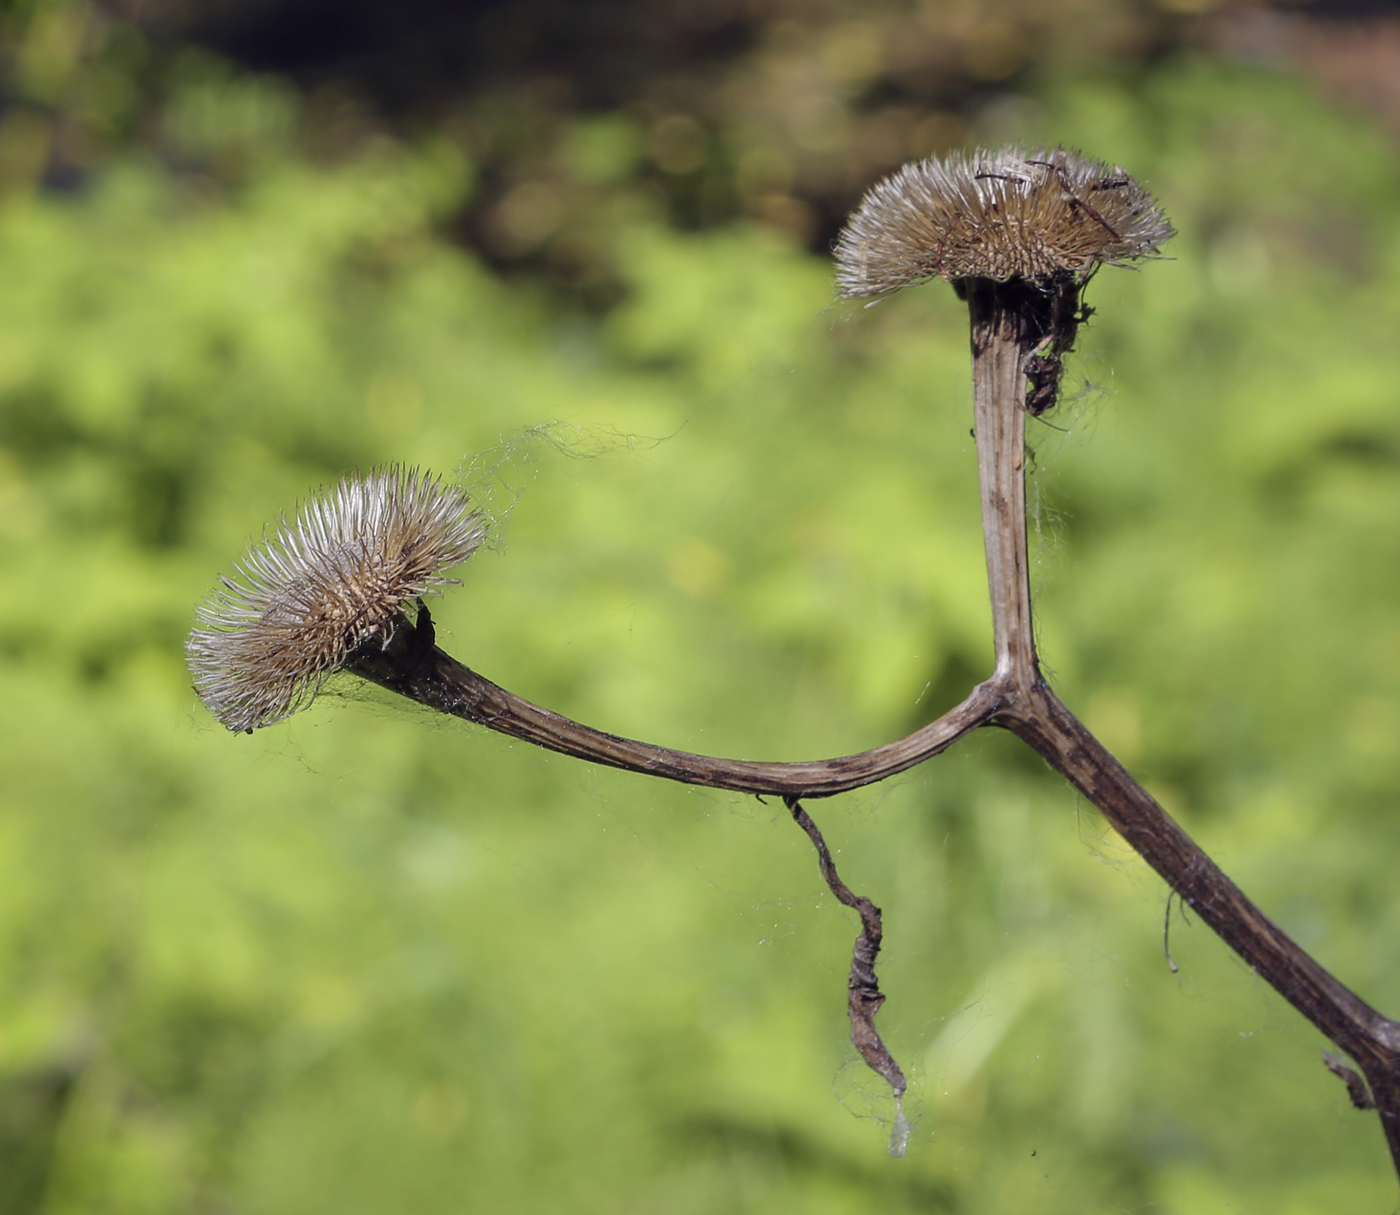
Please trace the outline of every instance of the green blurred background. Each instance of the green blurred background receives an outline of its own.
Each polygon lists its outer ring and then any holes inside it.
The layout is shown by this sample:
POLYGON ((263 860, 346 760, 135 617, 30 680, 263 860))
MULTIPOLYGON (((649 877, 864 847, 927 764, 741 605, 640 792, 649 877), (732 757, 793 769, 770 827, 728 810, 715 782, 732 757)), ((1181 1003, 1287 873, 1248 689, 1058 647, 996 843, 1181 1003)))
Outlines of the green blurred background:
POLYGON ((1033 429, 1034 560, 1044 657, 1059 691, 1259 902, 1367 1000, 1400 1013, 1400 564, 1400 26, 1392 9, 1118 0, 968 2, 385 0, 4 0, 0 19, 0 1211, 32 1213, 778 1213, 1391 1213, 1396 1187, 1378 1130, 1320 1064, 1321 1039, 1195 921, 1173 923, 1174 976, 1162 953, 1165 889, 1085 805, 1013 740, 990 733, 887 785, 812 805, 851 885, 885 907, 882 1031, 911 1078, 909 1158, 885 1156, 891 1103, 848 1045, 843 993, 855 920, 824 891, 808 843, 778 805, 651 782, 529 750, 348 683, 301 716, 248 737, 227 735, 193 699, 180 648, 196 602, 270 518, 345 470, 397 459, 463 477, 497 518, 496 540, 434 609, 448 649, 512 690, 603 728, 720 755, 793 759, 848 753, 905 733, 950 706, 990 670, 963 315, 948 288, 931 285, 867 310, 833 304, 825 249, 864 186, 905 158, 1006 138, 1063 142, 1126 167, 1158 194, 1180 231, 1166 261, 1098 276, 1067 403, 1033 429))

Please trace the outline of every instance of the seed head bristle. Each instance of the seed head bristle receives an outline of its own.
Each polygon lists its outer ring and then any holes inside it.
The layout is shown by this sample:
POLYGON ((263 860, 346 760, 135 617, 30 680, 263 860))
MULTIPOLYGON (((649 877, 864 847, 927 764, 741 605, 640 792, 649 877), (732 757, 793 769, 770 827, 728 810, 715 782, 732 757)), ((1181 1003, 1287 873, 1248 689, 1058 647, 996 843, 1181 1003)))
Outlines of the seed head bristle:
POLYGON ((223 586, 201 604, 185 649, 198 696, 231 731, 250 731, 285 717, 309 704, 328 677, 359 646, 375 636, 386 643, 403 604, 458 581, 442 574, 470 557, 485 538, 486 525, 464 492, 420 471, 392 466, 342 478, 335 487, 318 490, 301 506, 292 522, 284 516, 237 562, 235 579, 219 577, 223 586))
POLYGON ((1069 274, 1082 281, 1099 264, 1119 265, 1152 255, 1175 231, 1151 195, 1117 166, 1110 166, 1062 148, 1049 151, 1010 147, 908 163, 869 190, 843 230, 835 248, 837 293, 845 299, 879 296, 937 277, 950 281, 972 278, 1046 280, 1069 274))

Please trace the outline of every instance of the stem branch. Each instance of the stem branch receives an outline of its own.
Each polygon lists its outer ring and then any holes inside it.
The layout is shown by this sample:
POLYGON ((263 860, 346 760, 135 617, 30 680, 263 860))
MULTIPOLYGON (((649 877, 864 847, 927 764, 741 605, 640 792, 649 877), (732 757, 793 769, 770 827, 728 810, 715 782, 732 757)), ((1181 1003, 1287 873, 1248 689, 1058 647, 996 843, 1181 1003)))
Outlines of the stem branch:
POLYGON ((784 801, 797 824, 805 831, 816 849, 822 874, 834 896, 843 904, 859 913, 862 929, 854 945, 848 988, 848 1010, 852 1040, 867 1065, 887 1081, 896 1098, 902 1097, 907 1087, 905 1075, 884 1044, 875 1027, 874 1017, 886 999, 878 987, 875 965, 882 942, 882 912, 869 898, 854 895, 841 878, 820 830, 796 798, 789 795, 784 801))
POLYGON ((750 794, 817 798, 857 789, 907 770, 942 751, 1007 708, 1013 698, 994 680, 978 686, 959 706, 901 740, 860 753, 827 760, 789 763, 737 760, 706 756, 621 737, 589 727, 524 700, 461 664, 432 643, 430 618, 425 607, 420 609, 417 627, 403 620, 383 650, 372 643, 345 665, 351 672, 434 709, 553 751, 624 770, 679 782, 750 794))

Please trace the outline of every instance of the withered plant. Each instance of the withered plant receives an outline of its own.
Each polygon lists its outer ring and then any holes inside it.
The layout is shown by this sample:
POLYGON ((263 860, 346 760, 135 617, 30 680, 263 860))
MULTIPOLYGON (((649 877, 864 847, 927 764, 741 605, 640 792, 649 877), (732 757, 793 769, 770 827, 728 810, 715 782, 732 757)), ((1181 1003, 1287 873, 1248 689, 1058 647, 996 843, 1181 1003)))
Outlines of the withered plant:
MULTIPOLYGON (((865 1062, 888 1082, 898 1105, 907 1081, 874 1027, 883 998, 874 972, 882 934, 880 909, 847 888, 804 802, 860 788, 922 764, 978 728, 995 727, 1015 733, 1076 788, 1218 936, 1357 1065, 1324 1055, 1358 1108, 1377 1110, 1396 1168, 1400 1172, 1400 1024, 1372 1009, 1295 943, 1249 899, 1057 697, 1041 673, 1034 638, 1027 552, 1025 419, 1054 407, 1062 362, 1086 316, 1083 290, 1099 267, 1151 258, 1174 231, 1150 195, 1126 173, 1068 151, 1008 149, 910 164, 870 190, 837 242, 837 291, 845 298, 877 297, 936 277, 948 281, 969 305, 979 483, 995 649, 995 669, 959 706, 904 738, 858 754, 811 762, 769 763, 707 757, 607 734, 532 704, 487 680, 437 647, 425 596, 449 583, 443 572, 470 556, 482 539, 484 526, 461 490, 397 467, 352 477, 308 501, 293 523, 285 520, 241 561, 240 576, 202 606, 187 648, 198 694, 230 729, 251 731, 307 705, 332 670, 343 669, 436 710, 569 756, 671 781, 781 799, 816 848, 822 875, 836 897, 861 917, 847 989, 852 1040, 865 1062)), ((909 1128, 898 1112, 890 1150, 901 1155, 909 1128)))

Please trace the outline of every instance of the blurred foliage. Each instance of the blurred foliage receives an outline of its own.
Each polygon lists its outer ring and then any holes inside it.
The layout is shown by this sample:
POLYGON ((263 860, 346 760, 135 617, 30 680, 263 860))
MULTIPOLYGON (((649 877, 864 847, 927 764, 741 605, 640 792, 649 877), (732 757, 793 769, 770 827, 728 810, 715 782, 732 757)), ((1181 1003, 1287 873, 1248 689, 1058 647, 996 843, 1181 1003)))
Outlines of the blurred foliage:
MULTIPOLYGON (((458 472, 493 510, 498 539, 435 609, 446 647, 513 690, 604 728, 713 753, 790 759, 856 751, 927 721, 986 673, 990 654, 971 441, 965 321, 951 291, 936 285, 864 310, 831 305, 828 266, 768 224, 678 234, 643 194, 619 192, 606 237, 624 293, 606 316, 562 309, 529 283, 506 284, 441 232, 481 187, 481 165, 448 135, 315 156, 291 93, 205 64, 162 103, 160 137, 113 154, 67 195, 15 170, 0 215, 0 714, 0 1210, 19 1212, 702 1212, 1311 1213, 1392 1210, 1395 1187, 1378 1130, 1319 1063, 1320 1039, 1196 923, 1173 922, 1174 977, 1162 957, 1162 885, 1019 745, 989 733, 887 786, 812 805, 852 884, 886 909, 883 1031, 911 1077, 917 1127, 907 1160, 883 1155, 889 1103, 847 1043, 843 988, 855 922, 824 893, 808 844, 777 805, 662 785, 530 751, 355 686, 254 737, 228 736, 194 703, 179 650, 194 604, 264 522, 346 468, 395 459, 458 472)), ((1107 74, 1045 89, 1037 106, 1002 113, 1007 135, 1062 140, 1129 167, 1159 193, 1183 234, 1165 263, 1099 277, 1073 399, 1035 428, 1036 574, 1045 654, 1059 689, 1262 905, 1372 1003, 1399 1009, 1396 788, 1400 785, 1400 365, 1400 177, 1390 145, 1279 74, 1176 64, 1127 84, 1107 74)), ((626 116, 570 126, 567 147, 580 175, 606 181, 631 154, 626 116)))
POLYGON ((904 161, 1034 125, 1046 81, 1104 70, 1121 79, 1182 56, 1221 53, 1245 63, 1301 64, 1362 107, 1400 122, 1400 21, 1383 17, 1388 0, 678 0, 481 0, 450 4, 425 0, 0 0, 0 191, 35 183, 76 190, 114 154, 135 148, 217 192, 238 187, 260 133, 257 114, 245 113, 239 135, 216 147, 189 137, 188 98, 225 105, 227 64, 266 74, 303 94, 294 132, 301 153, 322 165, 357 155, 388 137, 417 141, 427 133, 456 145, 478 170, 477 185, 435 227, 497 268, 540 282, 578 308, 606 311, 626 289, 614 239, 640 208, 680 229, 703 230, 746 217, 824 254, 845 216, 871 182, 904 161))

